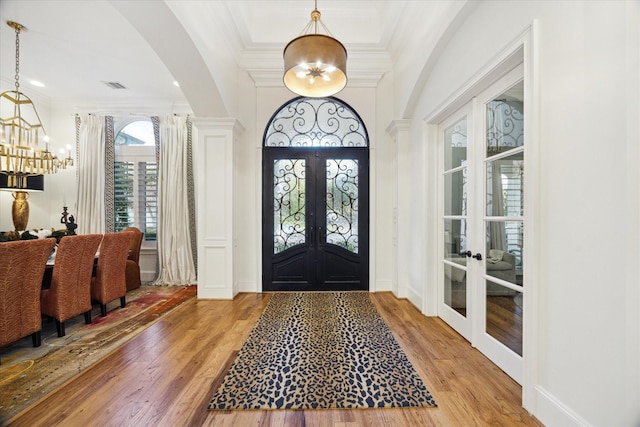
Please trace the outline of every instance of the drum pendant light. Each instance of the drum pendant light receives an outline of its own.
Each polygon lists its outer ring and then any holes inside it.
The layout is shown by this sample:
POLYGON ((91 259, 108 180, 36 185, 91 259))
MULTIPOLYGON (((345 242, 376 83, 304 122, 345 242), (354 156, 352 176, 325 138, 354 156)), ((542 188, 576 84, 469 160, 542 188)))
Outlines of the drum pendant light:
POLYGON ((343 44, 333 37, 321 20, 321 15, 317 8, 317 0, 315 0, 315 8, 311 13, 311 20, 303 30, 302 35, 289 42, 283 51, 284 63, 284 75, 283 80, 286 87, 296 94, 308 97, 324 97, 336 94, 346 86, 347 80, 346 68, 347 52, 343 44), (318 34, 318 23, 328 34, 318 34))

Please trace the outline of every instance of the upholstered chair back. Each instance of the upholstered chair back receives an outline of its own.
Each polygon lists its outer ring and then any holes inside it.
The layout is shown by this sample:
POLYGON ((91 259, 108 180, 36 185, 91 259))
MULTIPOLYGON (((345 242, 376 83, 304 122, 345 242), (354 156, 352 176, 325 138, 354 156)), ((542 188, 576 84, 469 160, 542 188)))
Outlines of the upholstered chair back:
POLYGON ((11 343, 31 334, 34 346, 39 346, 41 342, 40 332, 42 327, 40 304, 40 293, 42 286, 42 281, 47 261, 52 251, 56 241, 51 238, 0 243, 0 347, 11 343))
POLYGON ((106 304, 118 298, 121 300, 121 307, 125 307, 126 303, 125 299, 126 291, 126 263, 133 233, 127 233, 119 232, 117 233, 108 233, 104 235, 99 249, 99 253, 96 274, 92 281, 91 292, 91 297, 101 305, 101 315, 106 317, 106 304))
POLYGON ((41 291, 41 307, 42 313, 55 319, 58 331, 58 336, 64 336, 64 322, 80 314, 85 313, 85 321, 90 324, 91 300, 91 280, 96 254, 102 238, 101 234, 65 236, 61 239, 57 249, 50 287, 41 291))
POLYGON ((132 233, 133 237, 130 245, 126 268, 126 286, 128 292, 141 286, 141 278, 139 262, 140 253, 142 241, 143 241, 144 233, 135 227, 128 227, 122 232, 132 233))

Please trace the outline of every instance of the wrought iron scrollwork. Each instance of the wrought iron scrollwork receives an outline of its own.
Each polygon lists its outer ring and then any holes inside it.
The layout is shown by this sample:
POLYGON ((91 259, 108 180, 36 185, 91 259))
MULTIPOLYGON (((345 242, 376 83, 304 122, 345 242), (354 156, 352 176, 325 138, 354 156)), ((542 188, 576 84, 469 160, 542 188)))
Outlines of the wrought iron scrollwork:
POLYGON ((494 155, 523 145, 524 141, 523 124, 524 124, 523 105, 521 101, 507 101, 498 99, 486 103, 486 112, 487 128, 486 132, 487 154, 494 155))
POLYGON ((355 253, 359 252, 358 238, 358 161, 349 159, 327 159, 326 164, 327 175, 326 180, 327 189, 326 194, 326 242, 338 246, 355 253))
POLYGON ((274 161, 274 184, 273 188, 274 206, 274 255, 287 249, 305 242, 306 225, 305 220, 306 199, 305 184, 305 173, 306 163, 304 159, 282 159, 274 161))
POLYGON ((366 147, 368 142, 368 136, 360 118, 349 106, 334 98, 297 98, 279 110, 272 118, 265 132, 264 141, 264 146, 269 147, 366 147))

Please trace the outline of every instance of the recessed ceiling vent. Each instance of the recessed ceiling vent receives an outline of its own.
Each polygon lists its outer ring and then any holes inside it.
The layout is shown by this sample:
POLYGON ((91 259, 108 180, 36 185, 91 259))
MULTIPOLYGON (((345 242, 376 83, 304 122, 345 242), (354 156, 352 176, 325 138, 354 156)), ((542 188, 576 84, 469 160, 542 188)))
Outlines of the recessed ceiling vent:
POLYGON ((107 82, 103 81, 102 83, 113 89, 126 89, 126 87, 120 83, 118 82, 107 82))

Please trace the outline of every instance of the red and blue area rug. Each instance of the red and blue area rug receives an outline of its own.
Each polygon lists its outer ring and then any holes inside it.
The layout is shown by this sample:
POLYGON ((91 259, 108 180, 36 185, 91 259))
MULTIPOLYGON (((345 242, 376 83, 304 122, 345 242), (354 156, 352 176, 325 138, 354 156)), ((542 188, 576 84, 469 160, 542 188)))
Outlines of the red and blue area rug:
POLYGON ((274 294, 235 360, 222 379, 208 407, 209 410, 326 409, 433 407, 437 406, 435 401, 371 301, 367 292, 306 292, 302 293, 278 293, 274 294))
POLYGON ((4 425, 8 419, 43 397, 135 336, 166 314, 188 300, 196 297, 196 286, 144 286, 126 293, 127 304, 125 308, 120 308, 119 298, 107 305, 108 315, 101 318, 99 306, 94 306, 92 313, 92 324, 85 324, 83 314, 65 322, 66 335, 58 338, 55 321, 43 319, 42 346, 34 348, 30 335, 0 350, 0 425, 4 425))

